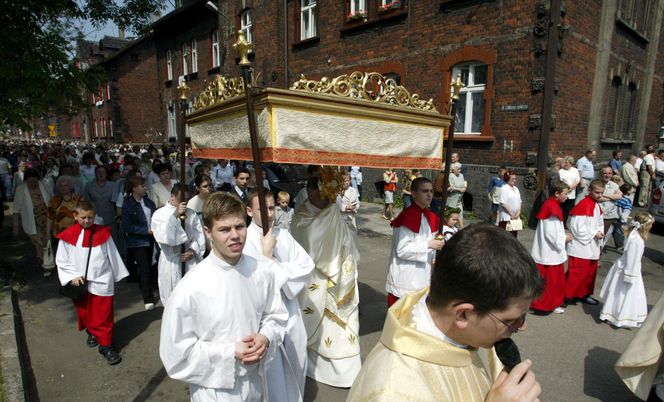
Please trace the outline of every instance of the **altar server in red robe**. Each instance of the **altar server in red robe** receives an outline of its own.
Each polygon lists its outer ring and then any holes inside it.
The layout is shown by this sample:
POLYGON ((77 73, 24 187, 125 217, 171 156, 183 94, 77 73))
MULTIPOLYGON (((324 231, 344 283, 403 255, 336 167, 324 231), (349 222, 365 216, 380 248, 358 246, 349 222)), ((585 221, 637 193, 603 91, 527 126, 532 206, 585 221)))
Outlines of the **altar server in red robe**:
POLYGON ((422 177, 413 180, 411 184, 411 194, 414 201, 408 208, 404 209, 392 223, 393 231, 393 242, 386 288, 388 295, 388 307, 407 294, 429 286, 431 274, 431 267, 436 251, 442 248, 444 241, 435 239, 439 224, 439 217, 428 208, 433 198, 433 188, 430 180, 422 177))
POLYGON ((595 285, 596 273, 598 268, 602 242, 604 235, 604 227, 602 211, 598 201, 602 196, 605 186, 602 180, 594 180, 590 183, 588 195, 571 210, 570 215, 569 227, 573 238, 567 247, 568 261, 568 271, 566 277, 565 294, 566 304, 579 300, 584 303, 596 306, 599 302, 592 297, 595 285))
POLYGON ((563 224, 563 213, 560 205, 567 199, 570 188, 567 184, 561 181, 556 181, 551 188, 552 196, 543 203, 536 217, 538 221, 531 254, 544 281, 544 290, 538 299, 533 300, 530 307, 535 313, 548 314, 552 312, 560 314, 564 313, 564 309, 560 306, 564 303, 565 283, 565 277, 564 264, 567 259, 565 244, 571 240, 571 234, 565 232, 563 224))
POLYGON ((85 329, 88 334, 87 345, 91 347, 99 346, 98 350, 106 359, 108 364, 113 365, 121 362, 121 357, 113 346, 112 337, 114 322, 113 302, 114 298, 114 283, 129 275, 112 238, 110 227, 94 224, 96 213, 94 205, 86 201, 80 201, 76 207, 74 224, 56 236, 60 239, 56 256, 56 263, 60 282, 63 286, 70 282, 76 286, 86 286, 88 291, 83 299, 74 301, 77 315, 79 332, 85 329))

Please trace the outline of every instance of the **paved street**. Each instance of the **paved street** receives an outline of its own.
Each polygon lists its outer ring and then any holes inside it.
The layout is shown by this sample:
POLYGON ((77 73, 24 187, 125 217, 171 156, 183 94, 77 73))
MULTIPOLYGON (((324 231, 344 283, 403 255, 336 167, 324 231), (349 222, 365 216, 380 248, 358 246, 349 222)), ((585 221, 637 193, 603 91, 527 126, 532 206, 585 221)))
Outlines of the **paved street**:
MULTIPOLYGON (((136 284, 120 283, 117 287, 115 309, 116 318, 115 339, 124 360, 117 366, 108 366, 96 350, 85 347, 85 335, 77 332, 74 310, 70 302, 58 295, 56 277, 42 278, 32 255, 23 256, 28 248, 26 242, 12 239, 6 222, 1 236, 0 251, 6 264, 13 264, 27 283, 18 291, 27 341, 39 399, 44 401, 182 401, 188 398, 186 384, 167 378, 158 356, 158 341, 162 310, 161 306, 151 312, 145 312, 136 284)), ((636 401, 615 375, 612 365, 637 331, 613 328, 598 321, 599 306, 579 305, 568 307, 566 314, 543 317, 529 315, 527 331, 518 333, 515 338, 523 356, 534 360, 536 373, 544 389, 542 401, 636 401)), ((361 262, 360 266, 361 354, 365 357, 378 340, 386 311, 384 285, 391 242, 391 230, 387 222, 380 218, 380 205, 363 204, 359 218, 361 262)), ((649 305, 654 304, 664 289, 664 243, 661 233, 652 235, 648 241, 644 261, 644 277, 649 305)), ((305 400, 332 402, 345 400, 346 391, 308 381, 305 400)), ((602 258, 597 284, 598 290, 612 262, 618 255, 608 250, 602 258)), ((526 230, 519 235, 522 242, 529 249, 534 231, 526 230)))

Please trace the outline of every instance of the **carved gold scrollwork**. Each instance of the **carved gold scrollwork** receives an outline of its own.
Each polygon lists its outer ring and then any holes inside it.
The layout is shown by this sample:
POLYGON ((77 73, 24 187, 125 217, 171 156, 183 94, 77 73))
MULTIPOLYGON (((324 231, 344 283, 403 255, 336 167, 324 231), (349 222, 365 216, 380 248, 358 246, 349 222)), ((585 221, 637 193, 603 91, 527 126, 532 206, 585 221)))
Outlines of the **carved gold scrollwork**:
POLYGON ((332 79, 324 77, 319 80, 308 80, 303 73, 300 79, 291 86, 291 90, 298 90, 315 93, 332 94, 337 96, 399 106, 416 108, 421 110, 437 112, 432 99, 427 101, 421 100, 418 94, 412 94, 405 88, 397 84, 395 80, 374 72, 367 73, 359 72, 354 72, 349 75, 342 75, 332 79))
POLYGON ((199 110, 208 107, 216 105, 226 100, 239 96, 244 95, 244 86, 242 77, 232 78, 227 78, 218 74, 197 97, 194 103, 194 110, 199 110))

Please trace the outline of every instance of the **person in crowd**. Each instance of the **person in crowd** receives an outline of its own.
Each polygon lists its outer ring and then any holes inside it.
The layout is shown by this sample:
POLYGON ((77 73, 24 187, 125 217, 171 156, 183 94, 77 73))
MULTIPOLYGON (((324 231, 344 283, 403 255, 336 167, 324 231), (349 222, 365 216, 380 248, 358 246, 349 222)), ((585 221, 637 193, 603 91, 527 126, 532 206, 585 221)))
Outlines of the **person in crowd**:
POLYGON ((552 313, 563 314, 565 309, 560 306, 564 303, 565 289, 565 269, 564 264, 567 259, 566 245, 572 238, 571 233, 566 233, 563 224, 563 216, 561 205, 567 198, 570 188, 565 182, 559 181, 551 187, 552 195, 542 205, 536 216, 538 222, 532 247, 531 254, 544 281, 544 289, 539 298, 533 300, 530 307, 535 313, 546 314, 552 313))
MULTIPOLYGON (((636 162, 636 155, 630 155, 626 163, 623 164, 621 168, 621 176, 626 184, 629 184, 632 188, 636 189, 639 185, 639 177, 638 172, 635 166, 636 162)), ((631 202, 633 205, 634 201, 634 195, 632 195, 631 202)))
POLYGON ((613 264, 606 277, 599 295, 605 300, 599 316, 600 320, 607 322, 617 327, 638 328, 645 321, 648 311, 648 305, 641 270, 642 266, 641 262, 645 248, 645 244, 655 219, 647 212, 640 212, 635 215, 627 232, 627 239, 624 252, 620 258, 613 264))
POLYGON ((498 219, 499 215, 500 199, 500 191, 502 187, 505 183, 503 179, 503 176, 507 170, 505 166, 500 166, 497 171, 497 175, 492 176, 487 187, 487 192, 489 200, 492 205, 493 220, 497 226, 499 221, 498 219))
MULTIPOLYGON (((308 165, 306 170, 307 178, 318 177, 322 174, 322 170, 323 170, 321 165, 308 165)), ((304 204, 304 203, 308 197, 307 189, 306 185, 297 193, 295 200, 295 206, 296 208, 304 204)))
POLYGON ((274 273, 278 289, 289 316, 282 344, 272 360, 265 363, 265 374, 270 402, 299 402, 303 401, 306 374, 307 356, 307 334, 302 317, 302 312, 298 300, 299 294, 310 290, 305 287, 314 268, 314 262, 304 249, 293 238, 288 231, 275 225, 276 208, 272 193, 266 192, 265 197, 268 232, 264 235, 258 195, 256 191, 249 193, 249 202, 246 210, 252 221, 247 230, 246 246, 242 253, 258 259, 262 256, 268 261, 268 269, 274 273))
POLYGON ((75 223, 76 207, 83 197, 79 194, 73 192, 74 185, 72 176, 62 175, 56 180, 56 187, 59 194, 52 197, 47 208, 48 218, 51 222, 52 232, 51 244, 55 254, 57 250, 58 239, 57 235, 67 228, 75 223))
POLYGON ((446 208, 456 208, 460 210, 459 217, 459 227, 464 228, 463 211, 463 195, 467 189, 467 183, 465 180, 464 176, 461 172, 461 164, 458 162, 453 162, 450 166, 451 175, 449 177, 448 196, 446 204, 446 208))
POLYGON ((48 241, 51 237, 51 220, 48 219, 48 206, 52 197, 52 194, 49 188, 41 182, 39 172, 35 169, 30 168, 25 171, 24 177, 25 183, 21 184, 16 190, 14 195, 13 210, 13 233, 14 237, 18 237, 19 233, 19 223, 25 234, 28 235, 34 247, 38 263, 44 267, 43 276, 51 276, 55 267, 47 266, 43 266, 45 249, 48 245, 48 241))
POLYGON ((441 250, 431 277, 431 285, 408 295, 390 308, 379 342, 369 354, 347 398, 347 402, 366 401, 408 401, 416 399, 423 402, 454 401, 513 401, 532 402, 539 401, 541 387, 532 371, 533 361, 526 359, 511 369, 503 367, 497 356, 494 344, 525 328, 529 304, 541 293, 542 280, 530 255, 518 241, 504 231, 488 224, 474 224, 460 231, 441 250))
POLYGON ((413 174, 411 169, 405 169, 403 173, 402 186, 402 200, 405 209, 412 203, 412 198, 410 188, 413 178, 414 180, 413 174))
POLYGON ((184 193, 183 185, 179 183, 173 186, 169 202, 164 206, 156 210, 152 216, 150 226, 153 232, 154 239, 159 245, 161 250, 158 263, 158 284, 160 299, 164 306, 183 275, 194 267, 202 260, 206 250, 206 242, 201 221, 194 211, 186 207, 186 203, 182 200, 184 193), (185 216, 183 228, 181 216, 185 216))
POLYGON ((611 166, 605 166, 600 169, 600 178, 604 184, 604 191, 599 201, 603 216, 604 222, 604 241, 602 247, 607 244, 609 231, 618 219, 618 210, 615 202, 623 197, 623 195, 619 189, 619 185, 611 180, 613 172, 611 166))
POLYGON ((274 226, 290 232, 290 229, 294 212, 294 209, 290 207, 290 195, 284 191, 280 191, 277 195, 277 204, 275 208, 275 217, 274 226))
POLYGON ((433 190, 434 192, 430 207, 432 211, 440 217, 444 216, 443 215, 443 208, 442 201, 443 189, 445 177, 445 166, 443 162, 440 170, 436 174, 433 181, 433 190))
POLYGON ((344 181, 342 194, 337 195, 336 204, 339 208, 342 214, 344 221, 348 224, 350 229, 357 233, 357 226, 355 217, 359 209, 360 205, 359 195, 356 190, 351 185, 350 175, 345 173, 343 177, 344 181))
POLYGON ((85 152, 82 157, 82 161, 79 169, 81 181, 83 186, 87 185, 87 183, 95 180, 96 176, 96 170, 98 163, 93 153, 89 152, 85 152))
POLYGON ((356 189, 358 192, 359 197, 361 200, 362 194, 362 174, 361 167, 357 166, 351 166, 350 171, 351 179, 351 183, 352 187, 356 189))
POLYGON ((585 152, 585 155, 578 160, 576 166, 578 170, 582 180, 578 187, 578 190, 576 196, 576 203, 578 203, 588 194, 589 190, 589 184, 595 177, 594 165, 593 163, 596 157, 596 151, 590 149, 585 152))
POLYGON ((240 167, 236 169, 234 179, 235 177, 235 184, 231 193, 233 193, 239 197, 246 206, 248 199, 248 186, 251 175, 250 171, 245 167, 240 167))
POLYGON ((424 178, 416 178, 411 185, 411 192, 413 196, 413 204, 402 211, 392 223, 393 231, 393 239, 386 286, 388 308, 401 298, 428 285, 430 280, 432 263, 435 257, 435 252, 443 247, 444 241, 435 237, 439 227, 439 217, 428 208, 433 198, 433 190, 431 180, 424 178))
POLYGON ((289 315, 283 303, 276 283, 274 270, 268 268, 269 260, 243 254, 247 234, 245 206, 234 194, 218 192, 211 195, 204 207, 205 233, 213 247, 210 255, 182 279, 169 298, 162 319, 159 352, 164 367, 170 377, 188 383, 191 401, 260 401, 269 399, 264 384, 266 357, 273 356, 283 341, 289 315))
POLYGON ((154 241, 150 225, 152 216, 156 209, 155 203, 146 196, 145 178, 136 176, 128 179, 126 188, 130 191, 123 204, 121 218, 122 228, 126 235, 127 261, 130 274, 137 278, 142 298, 146 310, 153 310, 155 301, 153 291, 153 285, 156 285, 156 272, 153 268, 152 259, 154 241))
POLYGON ((569 188, 567 199, 563 202, 562 207, 563 217, 562 221, 564 226, 566 227, 570 212, 576 203, 576 199, 580 196, 581 192, 582 180, 579 170, 574 165, 574 158, 571 156, 566 156, 563 160, 562 168, 559 171, 560 180, 564 182, 569 188))
POLYGON ((334 204, 336 197, 327 198, 318 186, 325 186, 320 177, 311 177, 307 183, 308 200, 296 208, 291 228, 292 236, 307 252, 315 262, 315 267, 306 285, 307 291, 300 293, 299 302, 304 313, 303 318, 308 337, 307 376, 318 382, 337 387, 345 388, 350 387, 361 367, 358 312, 359 298, 357 283, 357 264, 359 260, 359 253, 353 233, 343 221, 340 211, 334 204))
POLYGON ((86 286, 87 294, 80 300, 74 300, 79 331, 86 330, 88 335, 86 343, 89 347, 98 346, 99 353, 103 355, 109 365, 119 364, 122 359, 113 345, 114 312, 114 283, 129 275, 120 255, 114 244, 109 227, 95 224, 95 205, 87 201, 79 201, 76 207, 74 216, 76 222, 58 234, 59 243, 56 256, 56 262, 60 284, 63 286, 70 283, 75 286, 86 286))
POLYGON ((394 220, 395 216, 394 209, 394 194, 398 181, 398 177, 396 173, 392 168, 388 168, 383 172, 384 190, 384 207, 382 215, 383 219, 390 220, 394 220), (389 211, 389 217, 387 216, 389 211))
POLYGON ((655 160, 655 186, 658 187, 662 180, 664 180, 664 150, 659 150, 657 153, 655 160))
POLYGON ((616 251, 622 253, 624 249, 625 236, 623 228, 627 225, 633 208, 632 200, 634 196, 635 190, 633 187, 626 183, 620 186, 620 190, 623 195, 621 199, 615 201, 618 217, 613 226, 613 238, 615 243, 616 251))
POLYGON ((234 176, 233 166, 231 165, 229 160, 225 159, 219 159, 214 165, 211 172, 211 176, 213 180, 213 188, 217 191, 224 191, 228 192, 233 188, 234 176))
MULTIPOLYGON (((516 220, 520 219, 522 201, 519 190, 516 186, 516 172, 512 170, 508 170, 503 177, 506 184, 501 188, 500 199, 500 217, 499 226, 504 229, 507 229, 507 224, 512 220, 516 220)), ((510 233, 516 238, 518 234, 518 231, 514 230, 510 233)))
POLYGON ((108 171, 105 166, 100 165, 95 167, 95 179, 88 182, 85 186, 83 197, 88 201, 92 202, 95 206, 97 216, 101 218, 101 223, 110 227, 115 242, 117 245, 118 229, 116 222, 116 207, 112 197, 115 192, 115 183, 108 181, 108 171))
POLYGON ((13 191, 12 182, 12 167, 10 161, 6 158, 5 151, 0 156, 0 179, 2 182, 2 187, 4 191, 3 195, 5 200, 7 201, 12 200, 13 196, 12 189, 13 191))
POLYGON ((170 193, 173 187, 178 181, 172 178, 172 165, 165 163, 161 163, 157 165, 155 172, 159 177, 159 181, 154 183, 150 188, 150 196, 153 200, 157 208, 160 208, 166 204, 170 198, 170 193))
POLYGON ((570 214, 569 228, 573 239, 567 244, 568 270, 566 274, 565 291, 565 305, 579 301, 592 305, 597 305, 598 301, 592 297, 594 290, 596 275, 599 264, 599 259, 604 236, 604 223, 602 211, 599 202, 606 186, 602 180, 593 180, 589 186, 589 194, 573 208, 570 214))
POLYGON ((649 205, 652 187, 652 183, 656 176, 655 169, 654 147, 651 145, 646 146, 646 154, 643 158, 643 163, 641 164, 640 175, 640 190, 638 198, 638 205, 641 207, 645 207, 649 205))
POLYGON ((12 181, 13 186, 12 190, 12 194, 14 194, 15 196, 17 190, 24 182, 25 181, 24 174, 27 168, 27 163, 25 162, 19 162, 18 165, 17 169, 13 176, 12 181))
POLYGON ((195 181, 196 192, 194 196, 189 199, 187 203, 187 208, 193 210, 199 218, 202 226, 203 220, 202 215, 204 203, 207 201, 212 193, 213 182, 210 176, 203 174, 196 176, 195 181))
MULTIPOLYGON (((203 174, 210 177, 210 166, 206 163, 202 163, 197 165, 194 169, 194 177, 190 180, 187 191, 188 189, 189 194, 195 194, 197 190, 196 189, 196 177, 203 174)), ((214 189, 214 186, 211 188, 214 189)))
POLYGON ((614 175, 621 175, 621 174, 623 151, 622 151, 618 149, 612 152, 612 158, 608 164, 612 169, 614 175))
POLYGON ((461 211, 457 208, 447 208, 445 212, 445 220, 444 225, 442 230, 442 234, 444 237, 444 241, 445 243, 460 230, 459 225, 459 215, 461 211))

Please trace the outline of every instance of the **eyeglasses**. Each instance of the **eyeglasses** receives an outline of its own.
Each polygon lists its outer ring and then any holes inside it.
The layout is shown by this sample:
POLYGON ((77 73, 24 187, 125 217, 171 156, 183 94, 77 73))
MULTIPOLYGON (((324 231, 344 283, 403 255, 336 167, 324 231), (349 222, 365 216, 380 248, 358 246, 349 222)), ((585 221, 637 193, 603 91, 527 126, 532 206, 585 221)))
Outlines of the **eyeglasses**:
POLYGON ((505 321, 499 318, 493 314, 489 312, 488 314, 495 319, 501 323, 506 326, 511 333, 516 333, 524 326, 526 318, 526 314, 525 313, 520 317, 514 320, 510 321, 505 321))

